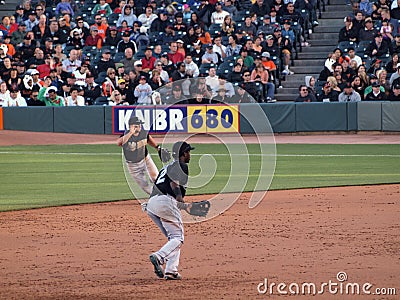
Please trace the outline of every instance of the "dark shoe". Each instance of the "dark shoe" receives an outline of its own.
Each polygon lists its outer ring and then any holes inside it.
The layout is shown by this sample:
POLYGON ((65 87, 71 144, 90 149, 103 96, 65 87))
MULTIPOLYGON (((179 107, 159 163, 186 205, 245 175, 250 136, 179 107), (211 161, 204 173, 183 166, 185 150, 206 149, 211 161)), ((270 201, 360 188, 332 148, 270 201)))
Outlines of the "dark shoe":
POLYGON ((182 276, 178 273, 165 273, 164 279, 165 278, 167 280, 181 280, 182 278, 182 276))
POLYGON ((163 278, 164 276, 164 271, 159 260, 155 254, 151 254, 149 257, 150 260, 154 267, 154 271, 156 275, 160 278, 163 278))

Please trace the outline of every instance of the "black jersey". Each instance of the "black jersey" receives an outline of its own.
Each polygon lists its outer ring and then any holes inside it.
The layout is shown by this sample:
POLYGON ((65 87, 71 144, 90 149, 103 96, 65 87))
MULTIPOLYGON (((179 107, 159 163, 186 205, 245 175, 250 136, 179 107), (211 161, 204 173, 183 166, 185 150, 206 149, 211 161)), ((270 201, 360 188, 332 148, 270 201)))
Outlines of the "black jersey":
MULTIPOLYGON (((146 146, 148 141, 148 132, 144 130, 141 130, 138 136, 134 136, 132 135, 129 139, 123 146, 124 155, 126 160, 127 161, 135 163, 140 161, 144 159, 147 155, 148 151, 146 146)), ((128 133, 130 131, 126 131, 124 135, 128 133)))
POLYGON ((181 191, 182 197, 184 197, 186 192, 186 187, 188 179, 188 168, 187 164, 175 160, 161 169, 155 181, 152 193, 150 197, 157 195, 170 195, 176 198, 175 194, 171 187, 171 180, 179 184, 181 191))

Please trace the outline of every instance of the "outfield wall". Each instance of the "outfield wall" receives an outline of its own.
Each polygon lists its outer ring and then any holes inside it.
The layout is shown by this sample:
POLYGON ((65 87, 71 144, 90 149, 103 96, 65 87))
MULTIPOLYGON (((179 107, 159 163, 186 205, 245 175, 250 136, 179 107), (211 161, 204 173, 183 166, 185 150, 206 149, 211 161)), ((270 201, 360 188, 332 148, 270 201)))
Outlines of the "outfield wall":
MULTIPOLYGON (((275 133, 333 131, 400 131, 400 102, 359 102, 355 103, 269 103, 260 105, 263 112, 268 118, 275 133)), ((45 132, 83 133, 88 134, 106 134, 117 133, 115 129, 115 107, 103 106, 91 106, 89 107, 8 107, 0 108, 0 129, 45 132)), ((254 110, 254 104, 242 104, 226 108, 234 112, 238 109, 239 113, 234 116, 240 125, 238 130, 242 133, 253 133, 252 125, 242 115, 250 116, 254 110)), ((201 110, 203 115, 210 110, 221 110, 221 106, 207 105, 209 106, 196 106, 201 110)), ((192 117, 193 106, 179 107, 180 110, 186 112, 188 120, 192 117)), ((142 110, 149 109, 157 110, 155 107, 146 107, 142 106, 137 108, 142 110)), ((216 132, 206 127, 202 131, 211 132, 216 132)), ((125 107, 132 111, 134 107, 125 107)), ((253 124, 259 120, 250 120, 253 124)), ((184 130, 195 133, 189 129, 184 130)), ((158 111, 163 107, 157 107, 158 111)))

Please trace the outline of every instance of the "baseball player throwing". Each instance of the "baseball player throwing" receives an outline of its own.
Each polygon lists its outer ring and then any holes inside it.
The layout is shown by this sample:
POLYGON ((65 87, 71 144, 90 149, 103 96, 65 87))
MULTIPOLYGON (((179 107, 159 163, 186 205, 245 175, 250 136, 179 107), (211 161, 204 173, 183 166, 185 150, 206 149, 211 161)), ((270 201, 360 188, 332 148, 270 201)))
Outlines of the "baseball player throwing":
POLYGON ((168 161, 170 157, 168 150, 161 148, 155 141, 152 136, 148 134, 148 131, 142 129, 143 122, 136 116, 132 116, 128 122, 129 126, 129 130, 125 131, 124 135, 117 140, 117 144, 123 148, 124 155, 130 175, 145 192, 150 195, 152 191, 153 185, 152 183, 156 178, 158 174, 158 170, 147 150, 147 144, 157 149, 160 159, 164 162, 168 161), (148 178, 149 176, 152 182, 149 182, 148 178))

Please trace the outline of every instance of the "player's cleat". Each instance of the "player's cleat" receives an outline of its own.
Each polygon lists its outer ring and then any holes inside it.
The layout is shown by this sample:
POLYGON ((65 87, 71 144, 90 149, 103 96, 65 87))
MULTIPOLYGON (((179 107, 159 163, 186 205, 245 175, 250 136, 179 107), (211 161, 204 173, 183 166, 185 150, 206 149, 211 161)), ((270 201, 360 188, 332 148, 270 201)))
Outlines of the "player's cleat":
POLYGON ((178 273, 165 273, 164 279, 165 278, 167 280, 181 280, 182 278, 182 276, 178 273))
POLYGON ((160 278, 163 278, 164 276, 164 272, 160 262, 158 258, 155 254, 151 254, 149 257, 150 260, 154 267, 154 271, 156 275, 160 278))

